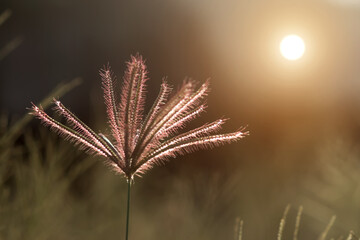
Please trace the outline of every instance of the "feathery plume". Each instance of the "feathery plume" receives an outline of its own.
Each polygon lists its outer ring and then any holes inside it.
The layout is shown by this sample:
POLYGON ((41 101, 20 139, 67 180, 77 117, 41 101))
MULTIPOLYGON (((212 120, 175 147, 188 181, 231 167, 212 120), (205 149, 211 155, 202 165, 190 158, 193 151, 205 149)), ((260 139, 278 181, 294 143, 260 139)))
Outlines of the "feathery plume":
POLYGON ((108 121, 111 131, 111 137, 95 132, 78 118, 58 100, 54 99, 56 112, 65 118, 67 126, 55 120, 45 113, 41 107, 33 105, 32 113, 46 125, 66 139, 71 141, 83 149, 92 154, 103 156, 117 172, 124 175, 129 182, 136 175, 144 173, 155 164, 165 161, 166 159, 204 148, 209 148, 236 141, 248 134, 244 129, 231 133, 221 134, 212 134, 220 129, 226 119, 220 119, 184 133, 178 134, 179 130, 184 127, 187 123, 201 114, 206 107, 205 98, 209 91, 209 80, 196 89, 196 83, 191 80, 186 80, 178 92, 169 98, 172 89, 164 79, 161 86, 159 94, 148 114, 144 117, 144 110, 147 75, 146 63, 141 56, 137 55, 131 57, 124 75, 121 92, 119 96, 117 82, 109 66, 105 67, 100 71, 108 121))

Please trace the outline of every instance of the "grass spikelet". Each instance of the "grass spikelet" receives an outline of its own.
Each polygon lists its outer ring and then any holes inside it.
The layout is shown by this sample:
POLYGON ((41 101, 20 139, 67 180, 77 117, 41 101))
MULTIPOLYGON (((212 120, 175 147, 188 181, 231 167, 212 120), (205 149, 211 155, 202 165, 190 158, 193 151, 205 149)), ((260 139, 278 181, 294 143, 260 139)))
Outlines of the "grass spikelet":
POLYGON ((242 240, 243 228, 243 220, 238 217, 237 217, 235 221, 234 234, 234 240, 242 240))
POLYGON ((358 236, 357 237, 353 231, 350 231, 348 236, 346 240, 351 240, 355 238, 358 240, 360 239, 358 236))

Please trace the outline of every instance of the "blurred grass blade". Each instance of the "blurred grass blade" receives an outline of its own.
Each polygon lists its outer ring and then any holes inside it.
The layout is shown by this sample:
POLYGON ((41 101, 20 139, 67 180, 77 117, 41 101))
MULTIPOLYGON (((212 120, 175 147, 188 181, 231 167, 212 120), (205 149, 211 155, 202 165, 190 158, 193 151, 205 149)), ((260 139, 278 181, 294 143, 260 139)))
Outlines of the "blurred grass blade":
MULTIPOLYGON (((33 116, 29 114, 25 114, 22 118, 15 123, 0 139, 0 147, 3 148, 12 144, 18 137, 20 135, 23 128, 33 117, 33 116)), ((68 83, 61 83, 47 96, 39 103, 45 109, 50 106, 51 103, 53 98, 56 97, 62 96, 77 86, 81 84, 82 80, 81 78, 76 78, 74 79, 68 83)))
MULTIPOLYGON (((14 50, 21 44, 23 40, 22 37, 16 37, 1 48, 0 49, 0 61, 2 60, 14 50)), ((7 9, 1 13, 0 16, 0 26, 4 24, 11 16, 12 15, 12 11, 9 9, 7 9)))
POLYGON ((17 37, 12 40, 13 41, 8 42, 5 46, 0 49, 0 61, 4 59, 7 56, 13 51, 22 43, 23 39, 22 37, 17 37))
POLYGON ((329 222, 327 226, 319 238, 319 240, 325 240, 328 233, 334 224, 336 219, 336 216, 332 216, 332 217, 329 222))
POLYGON ((294 233, 293 240, 298 240, 298 235, 300 224, 302 214, 303 210, 303 208, 301 205, 298 210, 298 213, 296 219, 295 228, 294 233))
POLYGON ((13 12, 9 9, 7 9, 3 11, 0 15, 0 26, 8 19, 11 17, 12 13, 13 12))
POLYGON ((278 237, 277 240, 281 240, 282 238, 283 231, 285 226, 287 216, 290 208, 290 204, 289 203, 285 209, 282 219, 280 221, 279 229, 278 233, 278 237))

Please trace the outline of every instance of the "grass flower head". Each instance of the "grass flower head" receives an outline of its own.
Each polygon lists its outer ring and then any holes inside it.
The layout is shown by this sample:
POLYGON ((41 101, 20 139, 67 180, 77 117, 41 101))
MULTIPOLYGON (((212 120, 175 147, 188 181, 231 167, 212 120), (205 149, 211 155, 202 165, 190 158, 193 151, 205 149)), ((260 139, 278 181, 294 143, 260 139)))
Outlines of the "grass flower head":
POLYGON ((200 115, 206 107, 205 98, 209 91, 209 82, 207 81, 197 88, 195 82, 187 79, 175 94, 171 94, 172 89, 164 79, 161 85, 159 94, 146 116, 144 114, 145 97, 147 77, 147 70, 142 56, 132 56, 123 78, 123 82, 120 94, 116 78, 112 74, 110 67, 106 67, 100 71, 108 120, 111 131, 111 137, 95 132, 78 118, 58 100, 54 99, 55 110, 66 119, 67 126, 52 118, 40 107, 33 105, 32 113, 44 123, 60 135, 92 154, 100 155, 119 173, 123 175, 130 181, 136 175, 142 174, 156 164, 162 162, 171 157, 191 152, 198 149, 212 147, 239 140, 248 134, 241 129, 235 132, 220 134, 216 134, 226 119, 220 119, 184 133, 179 133, 186 123, 200 115))

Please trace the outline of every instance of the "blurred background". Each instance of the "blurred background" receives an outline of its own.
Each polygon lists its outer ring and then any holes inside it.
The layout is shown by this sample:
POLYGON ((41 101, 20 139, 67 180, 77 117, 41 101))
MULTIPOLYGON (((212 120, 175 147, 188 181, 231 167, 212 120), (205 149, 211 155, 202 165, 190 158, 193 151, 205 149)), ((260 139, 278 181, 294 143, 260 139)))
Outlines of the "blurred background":
POLYGON ((31 102, 38 103, 52 93, 97 132, 107 130, 99 71, 108 62, 120 80, 131 54, 140 53, 146 60, 149 72, 147 103, 148 109, 157 95, 162 78, 167 77, 172 86, 179 86, 186 76, 202 82, 210 77, 211 87, 206 114, 191 123, 188 127, 195 127, 223 116, 230 118, 225 127, 225 131, 232 131, 246 125, 251 135, 237 143, 172 159, 164 166, 156 167, 141 178, 136 178, 132 195, 130 239, 233 239, 235 218, 240 217, 244 222, 244 239, 276 239, 280 220, 287 204, 291 204, 283 238, 292 239, 298 206, 304 207, 298 239, 317 239, 324 230, 333 215, 338 216, 327 238, 346 236, 351 229, 360 236, 360 44, 360 0, 307 0, 297 1, 275 0, 172 1, 156 0, 115 1, 1 0, 0 5, 0 150, 0 239, 118 239, 123 237, 125 228, 126 181, 111 172, 97 159, 87 156, 49 131, 27 115, 31 102), (296 61, 288 61, 281 56, 279 46, 281 39, 288 34, 299 34, 307 45, 304 56, 296 61))

